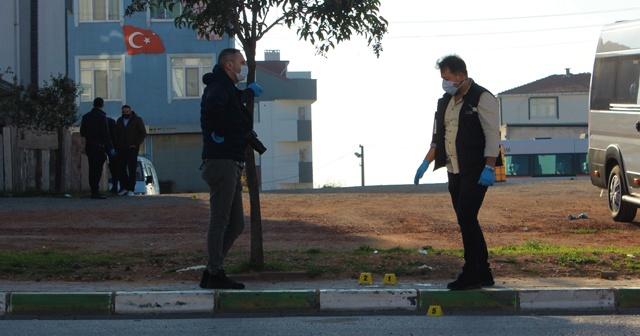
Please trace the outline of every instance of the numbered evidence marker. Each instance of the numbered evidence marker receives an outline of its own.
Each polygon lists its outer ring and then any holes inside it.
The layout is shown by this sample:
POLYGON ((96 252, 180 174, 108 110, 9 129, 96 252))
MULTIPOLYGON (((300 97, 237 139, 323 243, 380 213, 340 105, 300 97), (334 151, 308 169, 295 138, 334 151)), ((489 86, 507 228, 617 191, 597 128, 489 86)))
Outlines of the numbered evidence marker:
POLYGON ((396 275, 394 274, 385 274, 383 282, 384 285, 396 285, 397 283, 396 275))
POLYGON ((372 278, 371 273, 361 273, 360 276, 359 280, 359 284, 372 284, 372 278))
POLYGON ((443 316, 443 312, 441 306, 437 305, 430 305, 428 309, 427 316, 443 316))
POLYGON ((194 194, 195 195, 191 195, 191 199, 194 200, 198 199, 196 198, 198 197, 194 194))

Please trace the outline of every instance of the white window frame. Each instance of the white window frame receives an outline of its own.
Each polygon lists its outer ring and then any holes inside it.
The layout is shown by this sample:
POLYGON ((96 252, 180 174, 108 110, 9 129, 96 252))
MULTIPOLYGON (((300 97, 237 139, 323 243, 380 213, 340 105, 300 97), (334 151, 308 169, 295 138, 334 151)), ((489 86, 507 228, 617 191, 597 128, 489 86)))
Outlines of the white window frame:
MULTIPOLYGON (((216 58, 216 54, 167 54, 167 66, 166 70, 167 76, 167 95, 168 103, 171 104, 175 100, 201 99, 201 96, 204 89, 204 85, 201 81, 202 76, 205 72, 203 73, 199 74, 198 83, 200 90, 199 89, 200 94, 198 96, 184 97, 173 97, 173 72, 172 59, 181 58, 210 58, 212 63, 211 68, 216 64, 215 62, 216 58)), ((209 68, 207 71, 208 72, 212 72, 209 68)))
POLYGON ((529 108, 529 119, 547 119, 551 118, 555 119, 559 119, 559 110, 558 97, 530 97, 528 102, 529 108), (540 115, 540 109, 541 105, 543 107, 552 106, 554 111, 555 111, 555 115, 548 115, 548 113, 544 115, 540 115), (544 100, 549 100, 549 102, 544 102, 542 105, 540 103, 544 100), (534 110, 534 101, 536 102, 534 110), (553 103, 550 102, 553 101, 553 103))
MULTIPOLYGON (((120 99, 114 99, 102 97, 106 102, 113 101, 117 101, 126 102, 126 82, 125 78, 126 74, 125 69, 125 55, 93 55, 89 56, 75 56, 75 66, 76 82, 82 85, 81 74, 80 61, 85 60, 115 60, 120 61, 121 83, 121 95, 120 99)), ((95 92, 92 92, 92 98, 88 101, 82 101, 82 94, 77 97, 78 104, 84 102, 89 102, 95 99, 95 92)))
MULTIPOLYGON (((151 13, 151 9, 149 7, 147 10, 148 20, 148 22, 173 22, 174 20, 174 18, 166 18, 162 19, 158 18, 153 18, 151 13)), ((183 8, 183 4, 179 2, 180 14, 182 14, 183 8)), ((165 9, 164 7, 159 7, 156 9, 160 9, 166 11, 169 11, 169 9, 165 9)), ((165 13, 166 16, 166 12, 165 13)))
MULTIPOLYGON (((109 19, 101 20, 80 20, 80 1, 84 1, 82 0, 74 0, 73 3, 74 19, 74 23, 75 27, 78 27, 80 23, 102 23, 115 22, 119 22, 122 27, 124 24, 124 0, 104 0, 107 1, 118 1, 119 5, 118 14, 118 20, 107 20, 109 19)), ((93 6, 93 0, 85 0, 90 2, 90 6, 93 6)), ((108 4, 107 7, 108 10, 108 4)))

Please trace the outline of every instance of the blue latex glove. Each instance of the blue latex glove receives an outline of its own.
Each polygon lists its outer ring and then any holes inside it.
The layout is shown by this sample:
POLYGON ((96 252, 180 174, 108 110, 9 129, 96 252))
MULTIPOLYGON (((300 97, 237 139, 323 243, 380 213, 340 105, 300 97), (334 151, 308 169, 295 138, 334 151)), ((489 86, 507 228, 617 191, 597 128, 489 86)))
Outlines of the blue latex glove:
POLYGON ((212 131, 211 136, 215 143, 220 143, 224 142, 224 137, 218 135, 214 132, 213 133, 212 131))
POLYGON ((110 149, 108 153, 110 157, 113 157, 115 155, 115 151, 112 147, 112 149, 110 149))
POLYGON ((255 95, 255 97, 257 97, 261 96, 264 92, 264 90, 256 83, 254 82, 250 84, 249 83, 248 88, 254 91, 255 95))
POLYGON ((495 181, 495 172, 490 170, 488 167, 485 167, 481 174, 478 184, 485 186, 493 186, 495 181))
POLYGON ((430 162, 426 160, 423 160, 423 161, 419 168, 418 169, 414 178, 414 184, 417 185, 419 184, 419 181, 423 176, 427 169, 430 164, 430 162))

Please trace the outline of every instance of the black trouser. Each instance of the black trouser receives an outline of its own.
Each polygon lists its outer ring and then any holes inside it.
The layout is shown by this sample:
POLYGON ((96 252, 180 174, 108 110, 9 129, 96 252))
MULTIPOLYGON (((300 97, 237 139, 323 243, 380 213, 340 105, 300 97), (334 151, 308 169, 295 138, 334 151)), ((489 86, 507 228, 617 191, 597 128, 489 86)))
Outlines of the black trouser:
POLYGON ((134 191, 136 182, 136 174, 137 164, 138 148, 131 148, 127 147, 125 148, 119 148, 117 151, 117 156, 119 157, 117 161, 120 166, 119 173, 119 180, 123 188, 129 191, 134 191))
POLYGON ((476 276, 489 269, 487 246, 477 218, 481 206, 488 187, 478 184, 478 182, 482 169, 469 173, 452 174, 448 172, 448 179, 449 183, 448 187, 462 236, 464 251, 464 256, 465 264, 462 271, 469 273, 469 275, 476 276))
MULTIPOLYGON (((109 158, 109 169, 111 176, 112 187, 110 188, 114 191, 118 191, 118 187, 119 179, 120 171, 119 173, 120 166, 118 162, 120 156, 116 155, 114 156, 109 158)), ((121 185, 121 189, 123 188, 121 185)))
POLYGON ((85 152, 88 158, 89 168, 89 185, 93 196, 99 193, 99 183, 102 175, 104 162, 106 161, 106 154, 104 150, 101 146, 91 144, 87 144, 85 148, 85 152))

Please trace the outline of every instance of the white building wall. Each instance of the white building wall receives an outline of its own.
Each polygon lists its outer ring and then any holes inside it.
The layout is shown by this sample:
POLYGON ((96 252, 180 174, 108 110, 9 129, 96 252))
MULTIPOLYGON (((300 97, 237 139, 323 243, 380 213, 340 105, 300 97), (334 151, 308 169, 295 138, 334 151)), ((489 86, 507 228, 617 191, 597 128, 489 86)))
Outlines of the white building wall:
POLYGON ((555 94, 533 95, 503 96, 500 101, 502 113, 502 117, 501 124, 505 124, 509 125, 514 124, 556 124, 579 123, 587 123, 588 119, 588 93, 582 94, 555 94), (559 118, 537 119, 529 119, 529 97, 558 97, 559 113, 559 118))
POLYGON ((260 158, 262 190, 270 190, 294 187, 299 184, 299 173, 300 149, 306 150, 306 162, 312 162, 312 141, 299 142, 297 138, 298 108, 305 107, 306 120, 311 120, 311 102, 300 100, 282 100, 280 101, 259 102, 260 114, 260 120, 254 124, 254 128, 259 138, 268 149, 260 158))

